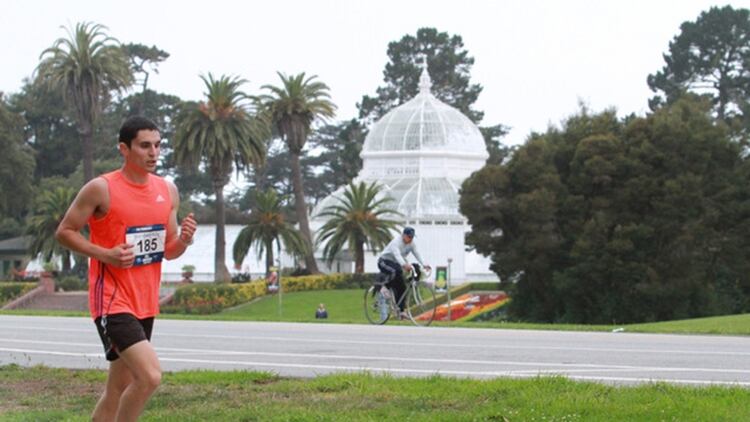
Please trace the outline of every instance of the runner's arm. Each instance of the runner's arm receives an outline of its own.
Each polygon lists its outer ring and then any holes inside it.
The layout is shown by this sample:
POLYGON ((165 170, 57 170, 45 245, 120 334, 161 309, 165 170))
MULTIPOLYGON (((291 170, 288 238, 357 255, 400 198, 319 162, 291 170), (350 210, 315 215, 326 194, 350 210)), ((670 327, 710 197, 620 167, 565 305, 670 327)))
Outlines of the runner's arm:
POLYGON ((178 231, 177 214, 180 202, 178 189, 172 182, 167 181, 172 204, 172 209, 170 213, 167 230, 167 241, 165 247, 165 258, 170 260, 175 259, 182 255, 193 240, 193 236, 197 228, 197 224, 193 217, 192 213, 183 219, 178 231))
POLYGON ((131 245, 121 244, 109 249, 93 244, 81 234, 81 230, 87 223, 90 217, 98 210, 108 209, 109 197, 107 182, 101 178, 95 178, 87 183, 79 192, 60 223, 55 234, 56 240, 63 246, 75 252, 98 260, 108 264, 125 268, 133 265, 134 256, 131 245))

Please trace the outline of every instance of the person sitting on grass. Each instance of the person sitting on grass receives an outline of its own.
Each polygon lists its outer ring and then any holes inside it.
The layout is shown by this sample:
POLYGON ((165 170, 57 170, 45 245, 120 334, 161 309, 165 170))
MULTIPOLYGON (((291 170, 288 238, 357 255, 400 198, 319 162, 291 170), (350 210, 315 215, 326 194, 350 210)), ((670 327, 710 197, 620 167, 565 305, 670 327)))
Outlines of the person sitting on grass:
POLYGON ((318 319, 326 319, 328 318, 328 314, 326 309, 323 303, 320 303, 319 306, 316 311, 315 318, 318 319))

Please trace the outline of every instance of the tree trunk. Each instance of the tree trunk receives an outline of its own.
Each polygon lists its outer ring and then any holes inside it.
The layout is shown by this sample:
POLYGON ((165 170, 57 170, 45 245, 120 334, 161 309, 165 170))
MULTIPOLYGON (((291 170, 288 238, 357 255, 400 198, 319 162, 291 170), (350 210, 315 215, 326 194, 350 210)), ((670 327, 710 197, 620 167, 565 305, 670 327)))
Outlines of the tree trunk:
POLYGON ((71 258, 71 254, 69 250, 65 250, 62 254, 62 271, 65 275, 66 274, 70 273, 71 269, 71 264, 70 262, 71 258))
POLYGON ((301 233, 308 247, 308 253, 305 254, 305 261, 307 270, 312 274, 316 274, 320 273, 315 260, 312 239, 308 218, 301 173, 300 158, 298 153, 290 152, 291 158, 292 181, 295 199, 295 209, 299 224, 301 233))
POLYGON ((84 184, 94 178, 93 171, 93 129, 92 131, 93 123, 91 122, 81 122, 78 132, 81 138, 84 180, 84 184))
POLYGON ((146 98, 147 86, 149 77, 149 73, 144 71, 145 75, 142 90, 142 96, 137 108, 137 114, 141 116, 143 116, 145 111, 146 105, 146 98))
POLYGON ((274 266, 273 240, 266 242, 265 246, 266 250, 266 280, 269 277, 271 272, 270 268, 274 266))
POLYGON ((214 187, 216 198, 216 226, 215 249, 215 269, 214 278, 216 282, 223 283, 227 283, 231 282, 231 276, 227 268, 225 261, 225 249, 226 245, 225 236, 225 208, 223 192, 224 185, 215 182, 214 187))
POLYGON ((364 251, 363 242, 357 241, 355 245, 355 273, 359 274, 364 273, 364 251))

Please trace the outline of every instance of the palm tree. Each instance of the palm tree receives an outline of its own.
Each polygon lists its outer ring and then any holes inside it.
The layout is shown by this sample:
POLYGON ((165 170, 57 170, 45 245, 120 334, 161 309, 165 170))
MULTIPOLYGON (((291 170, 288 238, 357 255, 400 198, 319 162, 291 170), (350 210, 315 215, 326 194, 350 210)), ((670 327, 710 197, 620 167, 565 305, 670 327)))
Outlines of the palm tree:
POLYGON ((328 85, 316 80, 316 76, 306 77, 304 72, 290 77, 278 72, 282 82, 280 87, 269 85, 262 86, 271 93, 261 96, 261 100, 270 116, 271 121, 285 141, 290 152, 291 158, 292 182, 295 200, 295 209, 301 232, 308 246, 308 251, 305 256, 306 268, 312 273, 319 273, 315 259, 305 197, 300 165, 300 158, 313 122, 320 118, 330 118, 334 116, 336 107, 330 100, 328 85))
POLYGON ((388 244, 392 236, 390 231, 396 228, 397 221, 382 218, 387 214, 401 215, 396 211, 385 206, 392 198, 380 195, 382 188, 374 182, 368 185, 363 181, 358 184, 351 183, 344 191, 339 203, 325 208, 317 216, 322 217, 328 217, 327 222, 319 229, 317 243, 327 242, 323 254, 330 266, 336 256, 343 248, 345 243, 348 243, 348 248, 354 252, 355 260, 355 273, 364 273, 364 247, 365 243, 374 252, 380 250, 388 244))
POLYGON ((51 190, 45 191, 40 195, 34 214, 29 218, 25 233, 33 238, 28 252, 33 256, 40 254, 45 261, 50 261, 53 256, 62 256, 62 272, 69 272, 71 268, 70 262, 71 254, 70 250, 61 246, 55 239, 55 232, 76 194, 76 189, 69 187, 58 187, 51 190))
POLYGON ((234 165, 238 171, 252 164, 261 163, 265 158, 265 141, 269 136, 269 129, 262 117, 255 114, 246 100, 252 99, 239 89, 246 81, 237 77, 222 76, 216 80, 209 72, 208 77, 201 76, 207 90, 205 102, 189 105, 178 118, 174 142, 175 159, 180 165, 195 169, 203 162, 211 177, 216 200, 215 281, 229 282, 231 277, 225 263, 225 207, 223 191, 229 180, 234 165))
POLYGON ((264 251, 266 255, 266 276, 270 275, 270 269, 273 265, 274 258, 273 249, 273 241, 280 238, 283 242, 285 249, 297 255, 302 256, 307 252, 307 247, 304 239, 294 226, 285 220, 281 207, 281 201, 275 191, 270 190, 256 193, 256 204, 250 215, 250 221, 241 231, 233 246, 233 257, 236 265, 241 265, 251 246, 255 245, 260 258, 264 251))
POLYGON ((119 91, 131 85, 133 78, 128 61, 118 41, 105 33, 106 27, 88 22, 76 24, 75 29, 65 28, 69 37, 57 39, 50 48, 45 49, 40 57, 41 61, 37 69, 38 77, 52 88, 60 91, 69 107, 73 110, 83 150, 83 166, 85 183, 93 178, 93 133, 96 122, 109 100, 111 91, 119 91))

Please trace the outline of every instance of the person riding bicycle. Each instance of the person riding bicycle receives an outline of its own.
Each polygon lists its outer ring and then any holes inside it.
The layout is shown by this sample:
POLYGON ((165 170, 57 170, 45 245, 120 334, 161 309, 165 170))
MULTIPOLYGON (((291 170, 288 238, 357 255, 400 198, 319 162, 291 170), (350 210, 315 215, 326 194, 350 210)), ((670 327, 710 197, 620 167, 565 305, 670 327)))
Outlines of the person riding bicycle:
POLYGON ((411 227, 405 227, 401 235, 393 239, 385 248, 378 258, 378 266, 381 275, 381 279, 385 285, 393 290, 397 298, 395 298, 402 314, 404 310, 405 302, 402 297, 406 289, 405 282, 403 278, 403 271, 412 271, 412 265, 405 261, 410 252, 425 269, 430 270, 430 266, 424 264, 413 240, 415 236, 415 230, 411 227))

